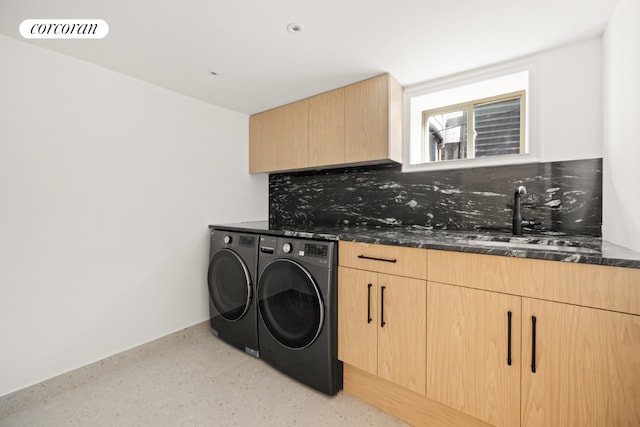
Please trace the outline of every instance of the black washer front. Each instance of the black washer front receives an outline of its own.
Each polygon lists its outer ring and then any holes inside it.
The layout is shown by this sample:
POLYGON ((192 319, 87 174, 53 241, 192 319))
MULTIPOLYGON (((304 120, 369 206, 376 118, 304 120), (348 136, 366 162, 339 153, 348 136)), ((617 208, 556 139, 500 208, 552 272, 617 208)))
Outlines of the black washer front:
POLYGON ((259 310, 265 325, 269 332, 278 342, 292 349, 302 349, 313 343, 319 334, 324 323, 324 305, 318 288, 311 276, 301 265, 288 259, 279 259, 272 262, 263 270, 258 283, 258 298, 259 310))
POLYGON ((247 267, 240 257, 233 251, 229 249, 220 249, 213 256, 210 262, 208 273, 208 285, 211 301, 215 308, 222 317, 229 321, 236 321, 242 318, 247 312, 249 308, 252 296, 251 291, 251 278, 247 267))

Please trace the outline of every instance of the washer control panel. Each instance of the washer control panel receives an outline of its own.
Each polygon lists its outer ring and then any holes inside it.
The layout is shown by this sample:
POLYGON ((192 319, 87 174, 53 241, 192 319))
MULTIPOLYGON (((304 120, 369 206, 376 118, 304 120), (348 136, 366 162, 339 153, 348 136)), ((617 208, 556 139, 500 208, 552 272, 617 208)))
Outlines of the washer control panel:
POLYGON ((324 244, 305 243, 304 248, 304 252, 306 256, 314 257, 319 258, 326 258, 328 255, 328 245, 324 244))

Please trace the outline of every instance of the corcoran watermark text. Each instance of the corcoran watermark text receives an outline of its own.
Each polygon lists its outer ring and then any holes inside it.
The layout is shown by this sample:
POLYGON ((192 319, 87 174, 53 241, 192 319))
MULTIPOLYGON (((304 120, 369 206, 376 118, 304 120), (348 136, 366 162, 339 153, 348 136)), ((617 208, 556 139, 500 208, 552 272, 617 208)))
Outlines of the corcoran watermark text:
POLYGON ((100 39, 105 37, 109 31, 109 26, 104 20, 100 19, 25 19, 20 25, 19 29, 20 33, 24 38, 33 39, 100 39))

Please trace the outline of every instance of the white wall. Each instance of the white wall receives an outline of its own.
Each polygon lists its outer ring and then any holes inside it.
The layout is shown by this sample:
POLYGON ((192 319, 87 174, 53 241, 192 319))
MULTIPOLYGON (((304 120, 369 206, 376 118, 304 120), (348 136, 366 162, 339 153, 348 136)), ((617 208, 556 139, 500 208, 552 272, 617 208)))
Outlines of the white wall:
POLYGON ((638 41, 640 37, 640 0, 620 0, 607 27, 604 37, 605 49, 605 98, 606 111, 605 118, 606 126, 605 141, 606 153, 604 163, 603 190, 603 238, 640 252, 640 143, 638 133, 640 106, 640 49, 638 41))
MULTIPOLYGON (((599 158, 603 157, 603 42, 601 37, 595 36, 590 38, 507 62, 436 80, 417 84, 406 88, 405 93, 407 98, 459 87, 473 83, 530 69, 529 106, 530 141, 533 145, 530 155, 505 158, 485 158, 468 161, 446 162, 423 165, 409 165, 409 152, 405 153, 404 170, 424 170, 445 169, 453 167, 475 167, 500 164, 539 161, 547 162, 569 160, 599 158)), ((405 122, 405 131, 408 137, 410 130, 408 118, 405 122)), ((420 139, 419 125, 416 139, 420 139)), ((405 101, 405 108, 409 109, 409 103, 405 101)), ((405 144, 409 144, 409 138, 405 138, 405 144)))
POLYGON ((0 274, 0 396, 207 319, 206 271, 208 259, 208 224, 267 219, 267 177, 248 175, 248 117, 195 100, 113 72, 0 35, 0 274))
POLYGON ((603 70, 602 37, 594 37, 586 40, 543 52, 538 56, 539 90, 539 99, 537 139, 540 144, 540 159, 545 162, 566 160, 598 158, 603 157, 603 127, 602 123, 603 107, 602 80, 603 70))

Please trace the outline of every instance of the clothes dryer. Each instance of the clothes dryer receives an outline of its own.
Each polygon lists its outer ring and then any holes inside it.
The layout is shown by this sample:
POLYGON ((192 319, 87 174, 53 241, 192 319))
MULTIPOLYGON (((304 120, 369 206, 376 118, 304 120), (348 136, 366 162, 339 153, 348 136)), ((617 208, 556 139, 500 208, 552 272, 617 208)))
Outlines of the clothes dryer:
POLYGON ((259 240, 258 235, 233 232, 213 229, 211 233, 208 275, 208 283, 211 332, 228 343, 256 357, 259 357, 259 350, 257 328, 256 282, 259 240))

